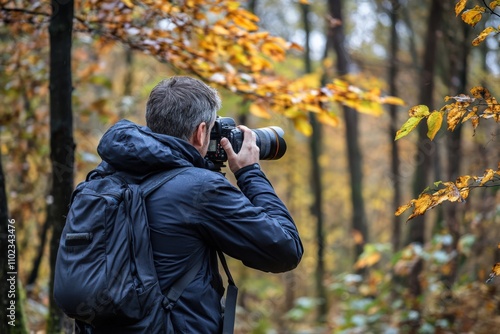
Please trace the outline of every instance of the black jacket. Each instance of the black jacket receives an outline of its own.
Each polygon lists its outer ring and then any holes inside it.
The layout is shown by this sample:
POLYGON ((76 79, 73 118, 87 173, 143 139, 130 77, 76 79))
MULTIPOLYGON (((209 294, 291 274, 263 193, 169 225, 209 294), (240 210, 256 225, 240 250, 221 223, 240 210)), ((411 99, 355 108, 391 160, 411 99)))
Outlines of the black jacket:
POLYGON ((276 273, 291 270, 297 266, 302 256, 303 249, 297 230, 290 214, 257 164, 245 167, 235 174, 240 191, 235 187, 220 173, 209 170, 207 162, 192 145, 181 139, 152 132, 149 128, 137 125, 127 120, 122 120, 113 126, 101 139, 98 151, 103 160, 114 169, 127 172, 140 179, 152 172, 174 168, 189 167, 161 187, 147 199, 147 207, 155 263, 161 287, 165 291, 197 261, 202 261, 203 265, 193 282, 185 290, 172 312, 172 319, 176 333, 218 334, 221 329, 221 309, 220 305, 223 289, 216 256, 217 248, 232 257, 240 260, 247 266, 263 271, 276 273))

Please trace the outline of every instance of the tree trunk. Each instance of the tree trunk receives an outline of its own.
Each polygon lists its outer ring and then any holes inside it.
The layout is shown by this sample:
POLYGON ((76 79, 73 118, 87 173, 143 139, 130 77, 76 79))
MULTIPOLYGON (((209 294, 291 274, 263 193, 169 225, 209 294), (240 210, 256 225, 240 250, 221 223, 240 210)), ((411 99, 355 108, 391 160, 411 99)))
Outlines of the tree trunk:
MULTIPOLYGON (((442 8, 439 0, 433 0, 428 21, 427 35, 425 43, 426 47, 424 53, 424 62, 420 79, 420 85, 419 104, 426 104, 431 110, 433 105, 434 81, 435 57, 441 19, 442 8)), ((427 187, 430 180, 429 172, 432 168, 432 158, 435 152, 435 143, 431 141, 427 138, 427 132, 428 130, 426 122, 421 122, 418 127, 418 148, 416 158, 416 168, 415 177, 413 185, 413 197, 417 198, 420 193, 427 187)), ((414 218, 409 226, 409 233, 407 243, 413 243, 424 244, 425 240, 425 215, 414 218)))
POLYGON ((6 186, 2 163, 2 158, 0 152, 0 249, 1 253, 0 258, 0 315, 1 319, 0 324, 0 333, 11 334, 21 334, 28 333, 25 322, 25 316, 23 310, 21 296, 21 287, 18 280, 18 251, 16 237, 18 233, 15 218, 9 219, 8 212, 8 205, 6 193, 6 186))
MULTIPOLYGON (((453 96, 465 92, 467 85, 467 78, 468 58, 470 51, 470 42, 468 39, 470 28, 462 22, 457 22, 463 26, 461 33, 455 19, 450 25, 447 36, 448 38, 446 45, 447 47, 450 67, 449 70, 450 75, 447 81, 450 83, 450 95, 453 96)), ((453 241, 448 252, 457 254, 450 262, 451 270, 443 279, 446 286, 450 289, 456 279, 458 269, 458 242, 461 236, 459 226, 460 220, 459 215, 460 209, 455 205, 447 205, 444 211, 445 220, 449 231, 453 238, 453 241)), ((446 138, 447 158, 448 162, 446 180, 453 181, 460 175, 460 171, 462 158, 462 149, 461 142, 462 126, 458 125, 453 132, 447 134, 446 138)))
MULTIPOLYGON (((425 42, 424 59, 423 67, 421 71, 420 84, 419 104, 426 104, 432 111, 433 105, 434 79, 436 50, 442 14, 442 7, 439 0, 432 0, 432 3, 428 20, 427 29, 427 34, 425 42)), ((420 193, 425 189, 430 181, 430 177, 429 172, 432 168, 432 161, 436 151, 434 142, 430 141, 427 137, 427 122, 420 122, 418 129, 418 148, 416 156, 416 168, 415 177, 413 185, 413 197, 417 198, 420 193)), ((414 298, 412 308, 420 313, 419 297, 422 292, 422 288, 419 277, 423 267, 423 261, 421 258, 412 269, 408 279, 408 285, 409 291, 414 298)), ((407 243, 424 244, 426 227, 425 220, 426 215, 421 215, 412 220, 409 226, 409 231, 407 243)), ((416 333, 420 325, 420 319, 415 319, 409 324, 413 327, 411 333, 416 333)))
MULTIPOLYGON (((399 170, 400 159, 399 157, 398 142, 394 140, 396 133, 399 128, 398 113, 398 107, 395 105, 390 105, 389 109, 390 115, 390 124, 389 133, 391 145, 391 171, 392 183, 394 191, 393 198, 393 206, 392 211, 395 212, 400 204, 402 197, 399 170)), ((391 13, 390 11, 391 23, 390 54, 389 75, 389 94, 392 96, 398 96, 397 83, 396 84, 398 69, 398 59, 397 55, 399 47, 399 42, 397 33, 398 13, 401 7, 400 6, 399 0, 392 0, 391 5, 391 13)), ((392 225, 392 245, 395 252, 399 250, 401 243, 401 217, 394 215, 392 225)))
POLYGON ((25 285, 29 286, 35 283, 38 277, 39 269, 42 262, 45 248, 46 244, 48 231, 50 226, 50 223, 47 219, 43 225, 42 230, 40 234, 40 243, 38 247, 38 251, 33 263, 32 269, 25 285))
MULTIPOLYGON (((368 230, 367 226, 364 201, 362 191, 362 161, 361 152, 359 144, 358 117, 358 113, 350 107, 343 106, 343 112, 346 131, 346 142, 348 154, 348 163, 350 175, 352 213, 352 229, 353 239, 356 240, 354 252, 355 261, 363 251, 364 246, 368 239, 368 230)), ((342 76, 351 72, 351 60, 345 46, 345 36, 342 24, 329 27, 329 34, 330 44, 333 48, 337 57, 337 69, 338 75, 342 76)), ((342 0, 328 0, 329 9, 329 13, 332 19, 337 22, 343 22, 342 11, 342 0)))
POLYGON ((53 12, 49 25, 50 43, 50 139, 52 170, 51 202, 48 206, 47 220, 51 223, 52 235, 50 250, 50 262, 51 270, 49 291, 50 295, 49 317, 47 333, 72 332, 72 325, 56 305, 53 298, 53 285, 55 262, 62 230, 64 226, 73 187, 74 169, 74 151, 72 109, 71 97, 72 93, 71 60, 72 32, 73 26, 74 0, 62 1, 53 0, 51 3, 53 12))
MULTIPOLYGON (((311 155, 311 177, 310 181, 313 194, 313 202, 311 212, 316 220, 316 238, 317 254, 315 279, 316 295, 319 300, 317 318, 318 322, 325 322, 328 311, 328 304, 327 293, 324 284, 325 273, 324 252, 325 237, 324 232, 323 197, 321 177, 322 173, 319 161, 322 148, 322 144, 321 125, 318 121, 315 113, 309 113, 309 117, 312 128, 312 134, 309 140, 309 144, 311 155)), ((310 54, 310 24, 308 19, 310 10, 310 5, 306 4, 301 4, 303 26, 305 33, 305 42, 304 63, 305 73, 312 73, 312 66, 310 54)))

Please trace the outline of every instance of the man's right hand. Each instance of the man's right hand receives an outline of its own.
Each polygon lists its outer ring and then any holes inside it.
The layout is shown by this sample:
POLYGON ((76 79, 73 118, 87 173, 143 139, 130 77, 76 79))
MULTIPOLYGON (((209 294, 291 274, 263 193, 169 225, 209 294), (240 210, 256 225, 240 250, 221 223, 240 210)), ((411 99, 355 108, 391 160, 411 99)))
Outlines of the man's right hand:
POLYGON ((231 144, 227 138, 222 138, 220 143, 227 155, 228 159, 228 165, 233 174, 242 168, 259 162, 259 158, 260 150, 256 143, 256 137, 255 133, 246 126, 241 125, 237 127, 243 132, 243 142, 240 150, 237 155, 233 149, 231 144))

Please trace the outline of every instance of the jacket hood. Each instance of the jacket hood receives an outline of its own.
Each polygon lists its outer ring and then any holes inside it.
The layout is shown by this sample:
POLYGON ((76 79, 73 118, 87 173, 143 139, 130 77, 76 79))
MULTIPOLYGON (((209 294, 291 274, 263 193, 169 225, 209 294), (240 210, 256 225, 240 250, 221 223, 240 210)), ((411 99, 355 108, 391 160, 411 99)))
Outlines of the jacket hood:
POLYGON ((187 167, 192 166, 204 168, 208 167, 206 161, 193 146, 187 141, 171 136, 155 133, 146 126, 141 126, 127 120, 121 120, 114 125, 104 134, 99 143, 97 150, 101 158, 114 169, 135 174, 145 174, 156 171, 182 167, 187 167))

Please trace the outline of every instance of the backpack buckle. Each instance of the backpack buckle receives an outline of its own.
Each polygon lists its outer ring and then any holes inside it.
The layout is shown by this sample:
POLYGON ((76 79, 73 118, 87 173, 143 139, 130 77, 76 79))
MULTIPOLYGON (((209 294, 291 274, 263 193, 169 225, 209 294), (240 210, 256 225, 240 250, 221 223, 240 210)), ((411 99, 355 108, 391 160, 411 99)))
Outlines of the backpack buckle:
POLYGON ((163 308, 167 311, 171 311, 175 305, 175 302, 173 302, 169 300, 166 298, 165 298, 162 303, 163 308))

